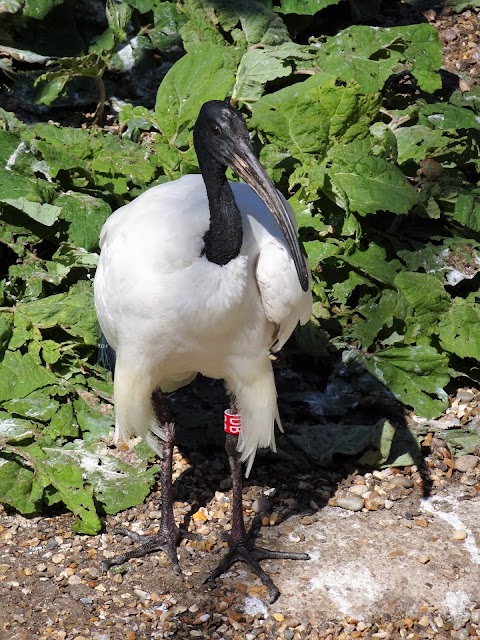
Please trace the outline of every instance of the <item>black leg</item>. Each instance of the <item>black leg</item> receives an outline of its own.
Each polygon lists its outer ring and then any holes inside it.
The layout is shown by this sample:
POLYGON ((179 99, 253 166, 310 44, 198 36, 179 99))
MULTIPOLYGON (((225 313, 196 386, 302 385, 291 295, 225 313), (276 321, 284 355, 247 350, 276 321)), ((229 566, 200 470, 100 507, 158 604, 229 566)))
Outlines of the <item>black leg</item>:
POLYGON ((157 534, 141 536, 127 530, 116 529, 116 533, 129 536, 141 544, 137 547, 111 559, 106 559, 100 563, 100 568, 104 573, 112 566, 124 564, 131 558, 144 556, 150 553, 163 550, 167 555, 174 571, 177 575, 181 574, 176 551, 181 532, 174 519, 172 485, 172 465, 175 430, 175 424, 169 420, 170 416, 164 397, 159 390, 155 390, 152 395, 152 401, 159 428, 154 430, 150 437, 154 438, 156 444, 155 449, 160 451, 162 457, 160 478, 162 498, 161 503, 161 517, 160 528, 157 534))
POLYGON ((283 559, 306 560, 311 559, 307 553, 296 553, 277 551, 255 547, 245 528, 242 504, 242 466, 236 449, 237 445, 237 436, 226 433, 226 442, 225 447, 227 452, 232 478, 232 527, 231 534, 226 537, 230 548, 226 556, 222 559, 217 567, 210 573, 205 582, 212 581, 227 571, 235 563, 241 561, 249 565, 254 572, 268 589, 271 604, 279 597, 280 593, 268 574, 261 568, 259 561, 265 559, 283 559))

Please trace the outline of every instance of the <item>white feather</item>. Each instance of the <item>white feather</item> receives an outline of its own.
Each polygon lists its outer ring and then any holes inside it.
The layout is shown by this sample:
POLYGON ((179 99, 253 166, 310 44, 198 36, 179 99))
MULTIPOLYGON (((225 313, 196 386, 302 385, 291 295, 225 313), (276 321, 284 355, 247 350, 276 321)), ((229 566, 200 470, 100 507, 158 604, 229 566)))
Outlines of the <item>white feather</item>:
POLYGON ((243 218, 244 236, 241 254, 224 266, 214 264, 201 255, 204 235, 209 225, 209 210, 205 186, 201 175, 188 175, 176 181, 154 187, 114 213, 105 223, 101 236, 101 255, 95 279, 95 303, 100 324, 107 340, 117 354, 114 396, 116 415, 116 437, 122 439, 132 435, 146 435, 154 422, 151 394, 155 387, 170 391, 190 382, 197 373, 224 380, 229 391, 233 393, 242 416, 242 428, 238 448, 249 472, 257 447, 275 447, 274 420, 279 421, 275 385, 269 355, 270 347, 281 348, 299 322, 309 321, 311 307, 311 292, 302 292, 294 265, 277 224, 259 197, 244 183, 230 183, 243 218))

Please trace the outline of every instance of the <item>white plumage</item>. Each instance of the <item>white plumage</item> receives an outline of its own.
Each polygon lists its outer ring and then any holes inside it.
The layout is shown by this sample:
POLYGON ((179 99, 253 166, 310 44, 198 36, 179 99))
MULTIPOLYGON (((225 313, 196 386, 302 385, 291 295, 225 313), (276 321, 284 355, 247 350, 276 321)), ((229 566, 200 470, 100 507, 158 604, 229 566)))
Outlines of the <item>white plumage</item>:
POLYGON ((209 205, 202 175, 187 175, 178 180, 154 187, 114 213, 106 222, 101 233, 101 255, 95 279, 95 304, 102 331, 116 353, 115 384, 116 438, 124 439, 131 435, 146 435, 154 422, 151 395, 156 386, 169 392, 191 381, 197 373, 224 380, 242 416, 242 429, 237 448, 250 471, 257 447, 274 447, 274 421, 279 422, 276 392, 269 350, 279 350, 290 336, 298 322, 307 323, 311 312, 311 292, 302 290, 294 263, 281 230, 264 203, 248 185, 230 182, 242 218, 243 242, 240 254, 223 266, 209 261, 201 252, 210 221, 209 205))

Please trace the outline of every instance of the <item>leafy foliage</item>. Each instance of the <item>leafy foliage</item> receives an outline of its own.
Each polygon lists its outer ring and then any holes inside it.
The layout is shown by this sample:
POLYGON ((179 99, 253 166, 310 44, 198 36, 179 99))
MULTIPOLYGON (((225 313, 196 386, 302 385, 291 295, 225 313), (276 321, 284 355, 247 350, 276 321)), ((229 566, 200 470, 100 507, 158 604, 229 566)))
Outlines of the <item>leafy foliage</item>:
MULTIPOLYGON (((344 353, 379 379, 406 405, 425 417, 437 416, 447 405, 446 389, 453 376, 472 376, 479 364, 479 184, 480 93, 442 90, 441 47, 435 29, 426 24, 387 28, 354 25, 332 36, 308 33, 309 17, 338 2, 313 0, 268 2, 130 0, 107 4, 106 28, 78 55, 44 58, 27 51, 24 63, 49 64, 39 81, 38 101, 55 106, 78 75, 98 79, 132 70, 141 75, 144 52, 153 52, 169 70, 158 89, 155 106, 121 102, 119 113, 122 136, 95 129, 61 127, 51 123, 27 126, 5 111, 0 112, 0 217, 2 262, 0 332, 0 500, 26 514, 62 504, 77 514, 79 531, 94 532, 100 529, 99 513, 112 513, 144 499, 156 470, 147 466, 148 452, 139 446, 133 460, 125 461, 108 448, 112 422, 111 387, 97 361, 98 330, 93 309, 91 282, 97 260, 99 230, 111 211, 152 185, 198 169, 190 132, 200 107, 205 100, 230 98, 244 112, 263 163, 296 212, 301 236, 313 274, 314 321, 344 353)), ((23 11, 24 20, 41 20, 62 3, 55 0, 32 0, 25 3, 7 3, 11 13, 23 11)), ((351 1, 353 16, 361 14, 361 4, 351 1)))

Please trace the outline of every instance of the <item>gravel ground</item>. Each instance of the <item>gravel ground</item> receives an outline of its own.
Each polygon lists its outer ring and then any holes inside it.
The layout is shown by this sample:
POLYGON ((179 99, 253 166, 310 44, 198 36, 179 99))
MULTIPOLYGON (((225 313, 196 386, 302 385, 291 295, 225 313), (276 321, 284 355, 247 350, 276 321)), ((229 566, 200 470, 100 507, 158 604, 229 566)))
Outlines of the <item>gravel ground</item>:
MULTIPOLYGON (((270 562, 264 564, 283 592, 276 604, 268 608, 266 590, 251 573, 239 566, 218 580, 212 588, 201 583, 225 548, 220 533, 229 527, 228 507, 231 493, 223 489, 191 516, 190 529, 202 535, 201 541, 184 541, 178 549, 184 578, 174 576, 161 553, 129 562, 126 573, 99 574, 98 561, 124 549, 130 540, 115 537, 110 533, 89 537, 72 534, 72 516, 30 519, 4 514, 0 516, 0 589, 2 594, 1 639, 104 640, 152 638, 282 638, 293 640, 308 638, 467 638, 480 636, 480 609, 474 599, 478 589, 478 533, 459 519, 444 530, 434 518, 435 507, 421 508, 421 478, 415 468, 352 475, 338 485, 333 475, 295 474, 285 484, 283 467, 278 464, 264 478, 260 475, 244 491, 244 508, 250 521, 259 505, 264 509, 260 539, 269 546, 312 552, 312 563, 270 562), (444 588, 442 570, 447 579, 449 599, 425 593, 418 599, 412 596, 415 587, 408 582, 413 579, 420 589, 444 588), (387 598, 377 587, 382 569, 395 580, 387 598), (477 558, 473 573, 468 571, 468 553, 477 558), (415 567, 426 576, 415 576, 415 567)), ((454 464, 467 472, 454 469, 449 479, 436 465, 433 482, 444 487, 433 492, 438 499, 459 499, 466 509, 480 514, 480 471, 478 455, 458 458, 454 464)), ((120 522, 139 532, 155 532, 160 495, 154 493, 147 504, 106 520, 109 532, 120 522)), ((190 478, 190 489, 202 498, 205 478, 215 484, 215 475, 226 477, 221 461, 205 459, 190 478), (217 472, 205 473, 214 466, 217 472)), ((175 511, 180 522, 189 511, 189 502, 177 501, 175 511)), ((189 469, 186 460, 176 453, 176 470, 189 469)))
MULTIPOLYGON (((132 640, 164 638, 231 638, 235 640, 390 638, 457 640, 480 637, 480 611, 478 567, 480 563, 480 456, 470 455, 453 458, 433 423, 423 442, 427 474, 414 467, 368 472, 349 467, 335 471, 300 470, 289 462, 257 462, 244 490, 244 508, 248 523, 258 519, 260 540, 272 547, 311 552, 311 562, 271 561, 263 563, 283 592, 276 604, 266 607, 267 591, 251 573, 237 566, 211 586, 201 584, 227 546, 220 535, 230 527, 230 488, 224 455, 214 452, 175 453, 176 520, 202 536, 199 541, 183 540, 178 550, 184 578, 174 577, 162 553, 131 561, 125 567, 101 576, 98 562, 124 550, 131 541, 111 534, 119 523, 139 532, 155 532, 158 524, 160 495, 154 490, 146 504, 106 519, 106 533, 91 538, 72 533, 73 516, 64 513, 52 518, 27 518, 0 511, 0 640, 132 640), (431 501, 425 501, 426 482, 430 485, 431 501)), ((388 19, 392 25, 424 18, 438 28, 444 48, 444 69, 460 77, 460 90, 465 91, 477 84, 480 73, 480 19, 478 11, 465 11, 457 16, 447 8, 420 13, 402 4, 388 19)), ((480 414, 480 397, 475 390, 457 394, 450 413, 463 422, 480 414)))
POLYGON ((402 638, 466 639, 480 636, 480 604, 478 600, 480 550, 480 450, 453 459, 446 442, 434 434, 454 420, 474 424, 480 411, 480 391, 460 389, 444 419, 430 425, 421 445, 426 454, 423 473, 415 466, 366 472, 356 469, 302 471, 287 462, 257 464, 252 477, 245 484, 243 499, 247 522, 258 521, 260 543, 268 547, 311 552, 309 562, 269 561, 263 564, 283 593, 275 605, 267 606, 267 591, 249 570, 238 564, 212 586, 201 583, 227 548, 221 533, 230 529, 230 484, 224 456, 213 452, 174 453, 175 512, 178 523, 201 535, 199 540, 184 540, 178 548, 183 577, 175 577, 162 553, 134 560, 104 576, 98 571, 99 562, 124 550, 132 541, 112 533, 120 524, 139 533, 154 533, 158 526, 160 494, 154 490, 146 504, 106 519, 106 533, 93 537, 72 534, 73 516, 66 514, 50 518, 28 518, 0 512, 0 588, 2 607, 0 614, 0 638, 7 640, 131 640, 165 638, 299 639, 402 638), (427 482, 429 499, 425 500, 427 482))

